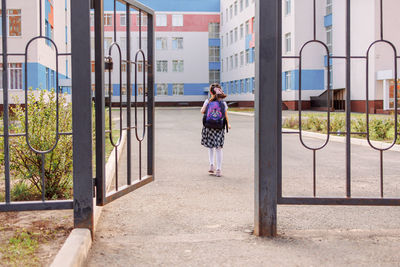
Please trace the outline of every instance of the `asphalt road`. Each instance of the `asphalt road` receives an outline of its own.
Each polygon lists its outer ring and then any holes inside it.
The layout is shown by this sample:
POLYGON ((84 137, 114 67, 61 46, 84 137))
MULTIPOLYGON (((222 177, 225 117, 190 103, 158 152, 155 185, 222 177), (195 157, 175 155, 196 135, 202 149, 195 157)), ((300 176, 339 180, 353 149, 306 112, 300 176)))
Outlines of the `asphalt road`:
MULTIPOLYGON (((254 213, 253 118, 231 114, 232 130, 227 134, 224 150, 223 177, 219 178, 208 175, 208 161, 207 150, 200 145, 201 116, 198 109, 156 109, 156 181, 115 201, 104 208, 89 257, 87 266, 305 266, 314 265, 337 266, 368 266, 372 265, 387 266, 399 265, 400 259, 400 207, 278 206, 278 238, 272 239, 256 237, 252 235, 254 213)), ((283 192, 285 196, 312 196, 312 153, 303 147, 295 135, 283 136, 283 192)), ((344 144, 330 142, 327 147, 317 153, 317 196, 345 196, 344 144)), ((353 196, 379 197, 379 154, 368 147, 352 146, 352 179, 353 196)), ((400 197, 399 152, 388 152, 384 154, 385 196, 400 197)), ((119 170, 122 178, 126 168, 126 160, 122 159, 119 170)), ((307 144, 317 145, 322 140, 306 139, 307 144)), ((132 150, 136 161, 138 148, 134 141, 132 150)), ((133 161, 134 171, 137 177, 137 163, 133 161)))

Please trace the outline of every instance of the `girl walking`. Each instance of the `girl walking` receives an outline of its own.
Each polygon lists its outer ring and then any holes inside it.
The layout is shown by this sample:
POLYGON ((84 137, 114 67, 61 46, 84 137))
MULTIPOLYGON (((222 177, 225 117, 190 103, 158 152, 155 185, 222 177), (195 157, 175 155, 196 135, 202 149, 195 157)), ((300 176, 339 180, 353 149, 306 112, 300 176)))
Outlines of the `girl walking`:
POLYGON ((208 148, 210 168, 209 169, 209 173, 215 173, 216 177, 221 177, 221 171, 223 155, 222 149, 224 144, 224 132, 226 126, 229 130, 231 127, 229 123, 227 112, 228 107, 225 101, 223 100, 226 96, 218 83, 210 84, 210 99, 206 99, 200 112, 204 114, 203 121, 202 135, 201 144, 208 148), (216 169, 214 162, 214 151, 216 155, 216 169))

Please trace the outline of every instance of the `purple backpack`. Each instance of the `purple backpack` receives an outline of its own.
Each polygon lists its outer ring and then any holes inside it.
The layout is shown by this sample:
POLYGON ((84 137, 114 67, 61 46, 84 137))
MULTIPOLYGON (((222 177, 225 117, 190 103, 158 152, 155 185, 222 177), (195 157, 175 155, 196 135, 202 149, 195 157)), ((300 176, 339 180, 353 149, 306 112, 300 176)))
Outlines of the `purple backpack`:
POLYGON ((224 125, 225 119, 225 106, 223 102, 221 101, 212 101, 208 103, 203 121, 204 126, 207 128, 220 129, 224 129, 225 123, 224 125))

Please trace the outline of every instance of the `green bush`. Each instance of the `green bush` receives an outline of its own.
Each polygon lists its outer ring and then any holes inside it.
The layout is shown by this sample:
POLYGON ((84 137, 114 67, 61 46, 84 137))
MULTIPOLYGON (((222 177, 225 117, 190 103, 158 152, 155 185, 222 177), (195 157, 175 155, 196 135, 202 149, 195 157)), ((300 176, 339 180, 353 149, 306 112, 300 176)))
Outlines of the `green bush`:
POLYGON ((37 191, 33 187, 28 185, 24 180, 20 180, 20 181, 13 185, 13 186, 11 190, 11 200, 14 201, 25 201, 32 200, 40 198, 40 196, 37 191))
MULTIPOLYGON (((37 98, 31 89, 28 93, 28 104, 27 108, 28 118, 28 139, 30 144, 35 150, 42 151, 46 151, 51 149, 57 144, 51 152, 45 154, 45 162, 43 166, 42 155, 33 151, 28 145, 25 136, 10 138, 10 169, 13 175, 17 178, 17 182, 13 187, 13 192, 18 194, 12 196, 21 200, 26 200, 32 198, 39 198, 42 193, 42 184, 41 180, 42 172, 42 167, 44 168, 45 186, 45 195, 46 199, 61 199, 70 198, 72 191, 72 136, 60 136, 56 143, 56 93, 40 90, 37 98), (29 197, 23 192, 30 192, 29 197), (27 198, 22 199, 22 195, 27 198)), ((59 132, 72 132, 72 108, 71 103, 67 103, 65 96, 60 94, 59 97, 59 132)), ((24 133, 26 124, 25 119, 25 108, 19 105, 10 109, 16 118, 14 124, 12 131, 19 133, 24 133)))
POLYGON ((298 129, 299 121, 296 117, 292 116, 290 118, 286 118, 283 120, 283 124, 282 126, 283 128, 298 129))
POLYGON ((344 117, 339 115, 333 115, 332 117, 331 115, 330 126, 330 131, 333 132, 346 132, 346 122, 344 117))
POLYGON ((369 123, 370 134, 370 138, 374 140, 388 140, 390 135, 390 131, 392 128, 392 132, 394 128, 394 124, 391 120, 385 119, 371 119, 369 123))

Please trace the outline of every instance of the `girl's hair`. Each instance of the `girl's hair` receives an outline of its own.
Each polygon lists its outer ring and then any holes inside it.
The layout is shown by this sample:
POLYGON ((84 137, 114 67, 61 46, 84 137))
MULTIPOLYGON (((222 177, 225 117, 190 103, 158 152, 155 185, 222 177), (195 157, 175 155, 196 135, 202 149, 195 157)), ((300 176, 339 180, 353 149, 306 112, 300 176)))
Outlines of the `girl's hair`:
POLYGON ((210 85, 210 89, 209 90, 212 96, 211 95, 211 100, 216 99, 214 98, 223 99, 227 97, 227 96, 222 90, 221 85, 218 83, 214 83, 210 85), (214 89, 218 88, 221 89, 222 93, 223 94, 216 94, 216 90, 214 89))

